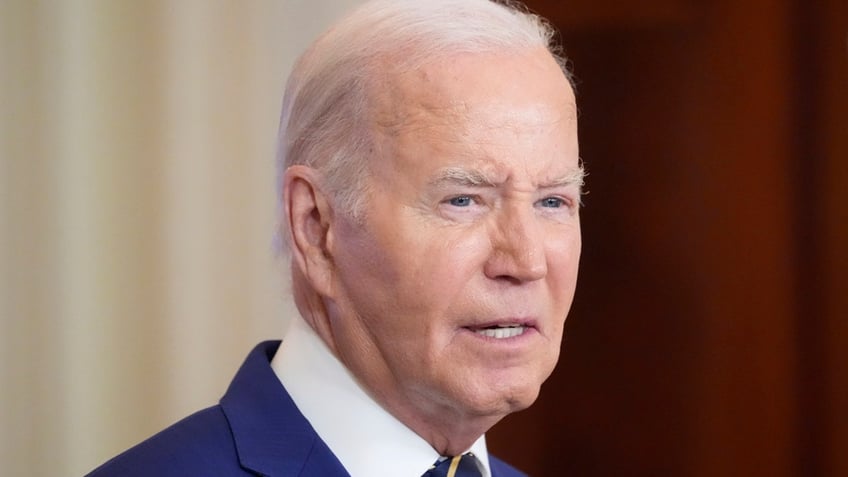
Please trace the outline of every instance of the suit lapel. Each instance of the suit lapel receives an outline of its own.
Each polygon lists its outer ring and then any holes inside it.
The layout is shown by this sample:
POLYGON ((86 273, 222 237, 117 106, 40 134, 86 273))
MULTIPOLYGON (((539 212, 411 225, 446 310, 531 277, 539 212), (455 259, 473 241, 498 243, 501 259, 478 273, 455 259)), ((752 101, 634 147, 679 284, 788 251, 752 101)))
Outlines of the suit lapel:
POLYGON ((263 342, 253 350, 238 372, 221 401, 221 405, 229 423, 241 465, 246 468, 265 476, 295 476, 300 475, 349 476, 343 467, 296 407, 270 366, 270 361, 281 342, 263 342))

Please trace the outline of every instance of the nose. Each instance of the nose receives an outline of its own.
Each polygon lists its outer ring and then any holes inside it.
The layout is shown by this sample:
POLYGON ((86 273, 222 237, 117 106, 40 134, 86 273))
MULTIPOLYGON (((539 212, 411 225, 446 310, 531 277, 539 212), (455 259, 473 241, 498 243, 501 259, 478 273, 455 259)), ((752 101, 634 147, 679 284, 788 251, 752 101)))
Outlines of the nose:
POLYGON ((493 224, 491 233, 492 249, 491 254, 486 263, 484 269, 486 276, 491 279, 504 280, 515 283, 521 283, 539 280, 547 275, 547 259, 545 251, 545 230, 533 210, 504 210, 493 224))

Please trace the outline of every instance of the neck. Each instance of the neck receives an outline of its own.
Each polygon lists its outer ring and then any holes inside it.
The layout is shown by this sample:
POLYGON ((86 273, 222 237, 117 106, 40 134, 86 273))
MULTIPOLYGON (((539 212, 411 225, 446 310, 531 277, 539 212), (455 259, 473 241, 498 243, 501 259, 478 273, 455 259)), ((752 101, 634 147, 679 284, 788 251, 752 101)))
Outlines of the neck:
POLYGON ((449 406, 436 406, 431 401, 420 405, 412 400, 408 399, 400 393, 395 393, 400 399, 389 399, 385 395, 381 396, 371 392, 372 396, 390 413, 424 439, 442 456, 453 456, 463 454, 494 425, 505 416, 470 416, 449 406))

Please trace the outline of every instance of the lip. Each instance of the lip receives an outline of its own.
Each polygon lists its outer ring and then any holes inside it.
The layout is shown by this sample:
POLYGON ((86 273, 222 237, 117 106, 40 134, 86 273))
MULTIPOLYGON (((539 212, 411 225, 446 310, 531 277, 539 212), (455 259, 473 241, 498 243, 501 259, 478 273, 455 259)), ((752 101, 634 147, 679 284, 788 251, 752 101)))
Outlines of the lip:
POLYGON ((473 331, 486 328, 501 327, 511 325, 515 325, 522 326, 528 329, 538 330, 537 320, 530 318, 504 318, 490 321, 484 321, 463 325, 460 327, 473 331))
POLYGON ((536 319, 524 318, 505 318, 462 326, 461 330, 466 332, 475 338, 486 342, 502 344, 502 345, 515 344, 526 340, 539 333, 536 319), (498 338, 482 334, 477 331, 490 328, 499 328, 518 325, 525 328, 521 334, 515 336, 498 338))

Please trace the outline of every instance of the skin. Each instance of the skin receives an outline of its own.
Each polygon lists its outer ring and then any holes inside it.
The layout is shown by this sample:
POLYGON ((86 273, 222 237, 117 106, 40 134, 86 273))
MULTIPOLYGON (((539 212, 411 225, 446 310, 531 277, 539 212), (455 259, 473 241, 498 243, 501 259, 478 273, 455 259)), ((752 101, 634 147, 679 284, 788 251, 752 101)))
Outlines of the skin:
POLYGON ((571 87, 553 58, 543 48, 512 53, 457 55, 413 71, 382 78, 376 94, 373 128, 375 140, 374 158, 370 163, 365 219, 355 221, 333 211, 332 196, 322 188, 321 173, 305 166, 293 166, 286 172, 284 201, 291 232, 295 297, 299 310, 330 348, 380 404, 444 455, 458 455, 505 415, 531 406, 558 359, 564 323, 574 295, 581 244, 579 206, 582 171, 579 166, 575 99, 571 87), (523 335, 499 340, 477 332, 484 327, 512 324, 525 325, 523 335))

